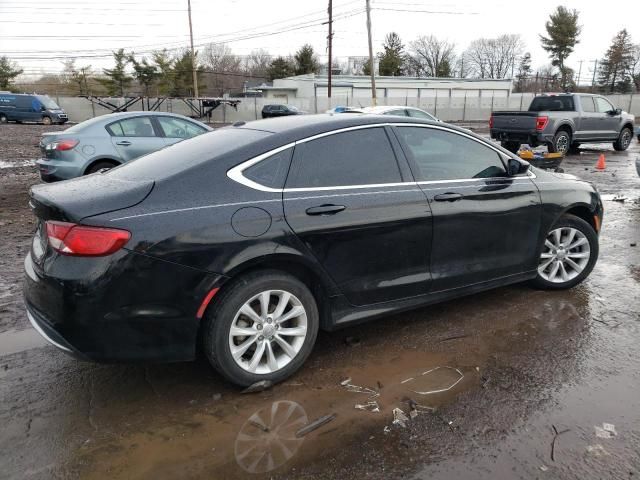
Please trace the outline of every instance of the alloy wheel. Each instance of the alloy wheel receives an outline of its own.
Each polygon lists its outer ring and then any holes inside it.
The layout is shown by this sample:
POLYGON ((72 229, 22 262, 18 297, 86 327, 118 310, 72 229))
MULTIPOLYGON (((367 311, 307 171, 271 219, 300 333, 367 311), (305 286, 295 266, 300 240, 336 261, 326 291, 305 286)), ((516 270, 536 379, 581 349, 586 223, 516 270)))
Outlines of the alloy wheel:
POLYGON ((628 148, 628 147, 631 142, 632 135, 630 131, 629 130, 625 130, 622 135, 621 141, 621 145, 624 149, 628 148))
POLYGON ((572 280, 582 273, 588 264, 591 255, 589 242, 586 236, 580 230, 570 227, 560 227, 549 232, 545 241, 538 268, 539 275, 546 280, 553 283, 564 283, 572 280))
POLYGON ((303 347, 307 335, 308 325, 306 311, 301 301, 292 293, 282 290, 266 290, 255 295, 243 304, 236 314, 229 330, 229 345, 232 357, 239 367, 247 371, 256 374, 266 374, 273 373, 283 368, 293 360, 303 347))
POLYGON ((561 153, 564 154, 569 150, 569 138, 565 135, 561 135, 557 138, 556 143, 556 151, 561 153))

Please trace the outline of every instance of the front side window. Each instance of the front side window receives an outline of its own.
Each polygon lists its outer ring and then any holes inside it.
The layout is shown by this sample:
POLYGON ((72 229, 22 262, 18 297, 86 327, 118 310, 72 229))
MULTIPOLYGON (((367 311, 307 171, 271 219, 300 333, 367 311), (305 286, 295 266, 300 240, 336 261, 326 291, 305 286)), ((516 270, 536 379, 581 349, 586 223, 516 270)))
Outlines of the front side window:
POLYGON ((206 132, 204 128, 191 122, 182 119, 171 117, 157 117, 159 123, 166 137, 175 138, 187 139, 206 132))
POLYGON ((297 145, 294 154, 295 171, 290 174, 287 183, 287 188, 306 188, 381 184, 401 182, 401 177, 397 162, 389 140, 383 126, 349 131, 326 136, 297 145))
POLYGON ((596 108, 599 113, 606 113, 614 110, 614 108, 610 102, 604 98, 600 97, 595 97, 594 100, 595 100, 596 108))
POLYGON ((112 136, 139 137, 156 137, 150 117, 134 117, 110 124, 106 128, 112 136))
POLYGON ((430 181, 464 179, 500 177, 505 176, 506 172, 498 153, 489 147, 477 141, 456 133, 431 128, 413 127, 396 127, 400 137, 404 142, 408 151, 408 155, 418 169, 416 175, 419 181, 430 181))

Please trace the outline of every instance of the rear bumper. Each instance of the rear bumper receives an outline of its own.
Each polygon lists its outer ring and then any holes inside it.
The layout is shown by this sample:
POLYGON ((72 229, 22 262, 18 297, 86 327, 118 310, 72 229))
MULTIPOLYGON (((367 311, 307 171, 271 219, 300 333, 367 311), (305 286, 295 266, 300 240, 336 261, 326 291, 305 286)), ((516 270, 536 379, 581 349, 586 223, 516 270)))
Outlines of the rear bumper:
POLYGON ((503 142, 511 142, 532 145, 530 146, 535 146, 547 143, 553 141, 553 134, 547 134, 538 132, 524 131, 513 131, 497 129, 491 129, 490 134, 491 138, 503 142))
POLYGON ((41 178, 44 182, 52 182, 74 178, 82 175, 84 165, 79 165, 71 160, 61 160, 42 158, 36 161, 36 162, 41 178))
POLYGON ((36 265, 30 254, 25 258, 24 294, 28 317, 34 327, 45 339, 64 352, 82 359, 103 362, 153 361, 158 362, 182 361, 194 359, 200 322, 197 318, 197 310, 210 289, 221 283, 222 277, 126 251, 121 251, 108 257, 84 258, 61 256, 46 258, 42 266, 36 265))

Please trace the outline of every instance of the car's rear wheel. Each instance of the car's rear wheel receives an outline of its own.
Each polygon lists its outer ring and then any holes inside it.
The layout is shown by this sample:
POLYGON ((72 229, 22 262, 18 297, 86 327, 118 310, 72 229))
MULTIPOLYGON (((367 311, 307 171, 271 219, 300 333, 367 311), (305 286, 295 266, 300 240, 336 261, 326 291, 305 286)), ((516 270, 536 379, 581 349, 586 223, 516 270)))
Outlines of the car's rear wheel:
POLYGON ((46 125, 50 125, 52 124, 52 120, 51 118, 47 116, 43 116, 42 119, 43 124, 46 125))
POLYGON ((592 226, 582 219, 571 215, 565 215, 553 226, 546 236, 539 260, 537 276, 533 282, 536 287, 547 289, 565 289, 573 287, 583 281, 591 272, 597 260, 599 250, 598 237, 592 226))
POLYGON ((92 165, 86 170, 85 175, 93 174, 102 170, 107 170, 115 167, 118 165, 114 163, 109 161, 98 161, 98 162, 92 165))
POLYGON ((613 144, 614 149, 617 151, 625 151, 629 146, 631 142, 633 136, 633 132, 628 128, 623 128, 617 140, 613 144))
POLYGON ((548 151, 552 153, 559 153, 565 156, 569 151, 571 144, 571 135, 565 130, 559 130, 554 137, 551 143, 548 144, 548 151))
POLYGON ((318 310, 314 297, 304 284, 292 276, 275 271, 263 271, 253 273, 239 279, 223 290, 214 298, 212 306, 207 313, 203 336, 205 353, 215 369, 230 381, 241 386, 248 386, 263 379, 276 383, 292 375, 304 362, 309 355, 316 340, 319 322, 318 310))

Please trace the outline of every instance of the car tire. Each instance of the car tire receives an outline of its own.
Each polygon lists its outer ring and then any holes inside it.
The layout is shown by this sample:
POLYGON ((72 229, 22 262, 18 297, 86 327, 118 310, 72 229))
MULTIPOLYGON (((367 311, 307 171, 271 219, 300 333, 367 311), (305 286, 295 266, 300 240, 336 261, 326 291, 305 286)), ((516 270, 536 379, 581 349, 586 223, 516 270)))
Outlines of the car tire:
POLYGON ((100 171, 101 170, 114 168, 114 167, 118 165, 114 163, 109 161, 98 161, 92 165, 85 171, 85 175, 87 175, 95 173, 100 171))
POLYGON ((548 151, 551 153, 560 153, 565 156, 569 151, 571 144, 571 135, 565 130, 559 130, 555 135, 552 142, 547 144, 548 146, 548 151))
POLYGON ((319 324, 319 316, 315 298, 305 284, 294 277, 278 271, 269 270, 252 273, 239 278, 213 298, 211 307, 206 312, 202 338, 204 351, 211 364, 221 375, 234 384, 245 387, 264 380, 275 383, 285 380, 300 368, 312 351, 317 335, 319 324), (280 315, 277 309, 283 301, 288 302, 280 315), (285 319, 294 309, 302 314, 285 319), (264 302, 267 306, 267 316, 262 313, 264 302), (253 311, 254 316, 245 314, 247 308, 253 311), (287 335, 280 335, 285 329, 289 329, 287 335), (289 346, 283 349, 282 342, 289 346), (285 318, 281 324, 278 318, 285 318), (295 337, 292 330, 297 328, 295 337))
POLYGON ((521 144, 518 142, 501 142, 501 146, 507 150, 513 153, 517 153, 519 149, 521 144))
POLYGON ((621 131, 617 140, 613 144, 614 150, 619 151, 625 151, 629 146, 633 137, 633 132, 628 127, 624 127, 621 131))
POLYGON ((51 125, 53 123, 51 118, 47 116, 43 116, 42 119, 42 123, 45 125, 51 125))
POLYGON ((8 121, 8 119, 6 115, 2 114, 0 114, 0 124, 6 124, 8 121))
POLYGON ((545 237, 539 258, 537 275, 533 282, 533 286, 542 289, 550 289, 555 290, 572 288, 583 281, 592 271, 597 260, 599 251, 598 236, 593 227, 583 219, 572 215, 564 215, 555 223, 545 237))

